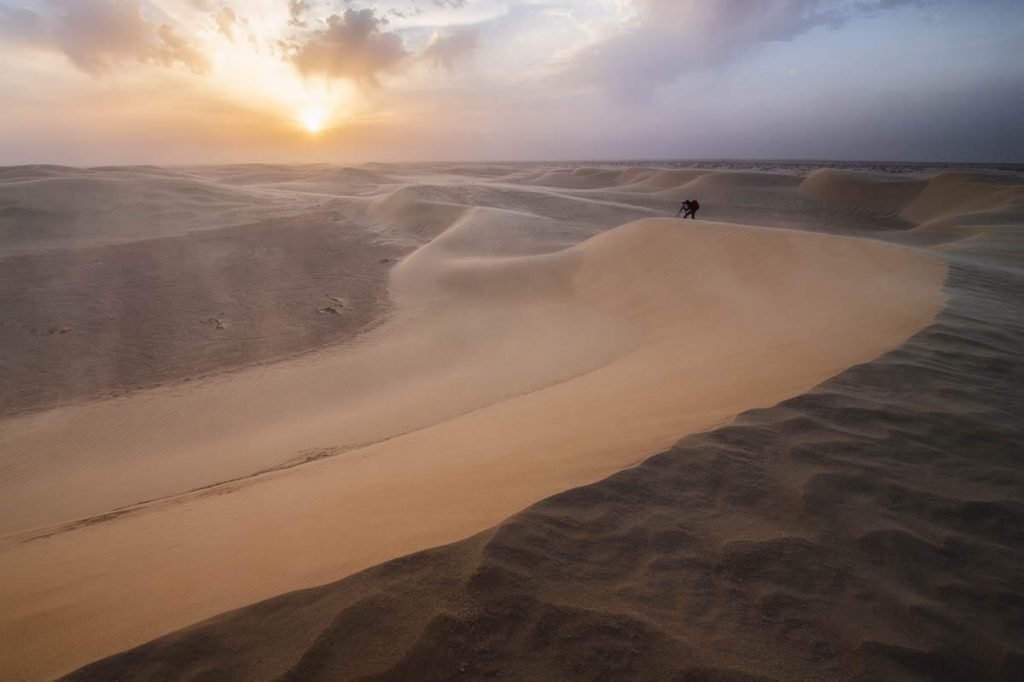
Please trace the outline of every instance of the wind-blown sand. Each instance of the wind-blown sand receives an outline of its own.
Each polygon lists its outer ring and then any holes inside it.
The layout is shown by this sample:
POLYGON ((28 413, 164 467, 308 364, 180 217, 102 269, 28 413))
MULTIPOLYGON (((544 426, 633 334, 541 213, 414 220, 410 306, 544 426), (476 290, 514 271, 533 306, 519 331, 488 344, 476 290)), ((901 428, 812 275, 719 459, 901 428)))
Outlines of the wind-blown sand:
MULTIPOLYGON (((280 350, 233 356, 222 364, 243 369, 103 400, 22 403, 0 426, 2 467, 0 664, 18 677, 50 677, 233 608, 296 589, 319 585, 412 552, 470 538, 328 585, 222 616, 81 671, 94 678, 172 676, 343 678, 501 672, 520 679, 616 676, 657 679, 715 669, 786 678, 843 677, 952 665, 988 672, 1014 669, 1013 621, 989 618, 985 600, 1010 595, 1021 539, 1010 530, 1020 471, 997 461, 1002 440, 1019 443, 1019 432, 991 411, 957 405, 978 399, 969 382, 939 370, 941 407, 916 408, 885 397, 930 380, 936 360, 901 344, 932 322, 944 302, 945 259, 966 258, 978 270, 985 255, 949 248, 957 216, 984 211, 1012 217, 1020 197, 1014 178, 953 176, 881 182, 865 175, 700 174, 652 169, 456 169, 441 166, 352 169, 267 167, 179 171, 216 187, 230 184, 293 212, 274 219, 299 224, 312 209, 325 236, 351 245, 347 263, 388 265, 375 249, 408 254, 390 271, 388 316, 371 323, 381 304, 347 329, 371 329, 338 346, 344 335, 305 338, 280 350), (964 441, 980 423, 991 429, 997 444, 973 469, 952 456, 920 483, 911 471, 926 462, 910 448, 942 449, 950 431, 964 441), (762 223, 813 226, 847 236, 648 217, 692 192, 730 219, 756 214, 762 223), (955 526, 958 546, 983 563, 968 573, 949 563, 934 524, 955 526), (907 625, 915 588, 937 613, 915 638, 884 636, 907 625), (949 655, 920 645, 949 646, 952 611, 974 620, 976 636, 949 655), (912 371, 880 373, 871 368, 909 352, 912 371), (912 249, 850 236, 887 234, 912 249), (914 577, 889 587, 893 569, 914 577), (968 609, 955 594, 979 595, 968 609)), ((83 245, 40 243, 3 261, 54 256, 54 249, 111 251, 149 242, 121 235, 83 245)), ((283 228, 265 224, 249 243, 239 232, 237 248, 259 250, 283 228)), ((213 365, 183 364, 157 381, 205 374, 213 365)), ((198 218, 193 229, 169 238, 188 244, 209 229, 198 218)), ((971 224, 975 248, 995 231, 971 224)), ((291 254, 281 259, 281 272, 302 271, 291 254)), ((101 395, 111 386, 95 382, 80 395, 101 395)), ((964 293, 949 283, 954 316, 964 293)), ((997 252, 1018 245, 1009 227, 997 252)), ((339 278, 336 298, 352 296, 339 278)))

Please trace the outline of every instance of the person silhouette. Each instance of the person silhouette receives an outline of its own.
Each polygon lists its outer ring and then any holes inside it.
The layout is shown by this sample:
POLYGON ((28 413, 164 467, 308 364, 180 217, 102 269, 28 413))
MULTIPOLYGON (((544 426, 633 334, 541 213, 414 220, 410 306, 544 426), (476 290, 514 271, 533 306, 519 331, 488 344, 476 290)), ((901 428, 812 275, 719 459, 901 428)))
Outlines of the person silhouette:
POLYGON ((696 213, 700 208, 699 202, 695 199, 684 202, 684 207, 686 210, 683 215, 683 219, 686 219, 688 217, 695 220, 696 213))
POLYGON ((678 213, 677 212, 677 217, 684 214, 684 213, 689 214, 691 207, 691 200, 684 200, 682 203, 678 213))

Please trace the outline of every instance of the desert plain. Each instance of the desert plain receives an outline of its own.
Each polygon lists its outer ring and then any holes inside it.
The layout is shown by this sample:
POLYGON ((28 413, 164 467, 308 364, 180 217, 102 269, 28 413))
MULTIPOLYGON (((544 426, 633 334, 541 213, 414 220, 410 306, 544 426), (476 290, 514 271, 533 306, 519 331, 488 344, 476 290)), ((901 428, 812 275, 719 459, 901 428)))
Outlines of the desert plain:
POLYGON ((0 168, 0 676, 4 679, 531 679, 754 680, 1023 679, 1024 650, 1024 169, 900 164, 728 163, 244 165, 184 167, 0 168), (700 200, 696 221, 676 217, 680 200, 700 200))

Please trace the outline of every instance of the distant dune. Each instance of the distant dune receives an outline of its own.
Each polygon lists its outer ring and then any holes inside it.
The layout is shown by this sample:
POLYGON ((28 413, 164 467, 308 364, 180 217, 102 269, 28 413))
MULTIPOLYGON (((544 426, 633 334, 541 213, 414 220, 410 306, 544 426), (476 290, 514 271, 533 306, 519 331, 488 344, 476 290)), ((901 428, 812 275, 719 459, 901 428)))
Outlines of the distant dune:
POLYGON ((810 174, 645 167, 377 164, 354 168, 262 165, 209 168, 5 169, 0 173, 0 338, 12 352, 0 364, 12 390, 0 408, 0 667, 23 679, 46 679, 109 656, 74 673, 76 679, 392 679, 502 676, 518 679, 825 679, 1012 678, 1024 669, 1019 591, 1024 567, 1024 475, 1015 454, 1024 443, 1019 352, 1024 349, 1024 186, 1014 174, 949 172, 927 177, 822 169, 810 174), (700 221, 672 219, 682 198, 701 199, 700 221))

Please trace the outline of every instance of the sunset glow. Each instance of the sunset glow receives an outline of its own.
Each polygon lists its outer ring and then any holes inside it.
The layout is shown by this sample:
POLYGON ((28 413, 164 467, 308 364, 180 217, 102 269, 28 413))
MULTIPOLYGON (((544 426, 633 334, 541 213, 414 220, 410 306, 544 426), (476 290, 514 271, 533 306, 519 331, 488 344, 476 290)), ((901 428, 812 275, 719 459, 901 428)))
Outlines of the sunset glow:
POLYGON ((1022 34, 1017 2, 950 0, 777 0, 724 2, 703 0, 0 0, 0 163, 51 161, 93 163, 347 160, 637 158, 1015 158, 1024 152, 1017 116, 1021 102, 1004 94, 1023 91, 1024 67, 1017 57, 1022 34), (893 92, 913 93, 894 107, 893 92), (923 46, 947 45, 941 54, 923 46))
POLYGON ((301 117, 301 122, 308 132, 315 134, 320 132, 323 128, 325 118, 323 112, 318 110, 310 110, 303 113, 301 117))

